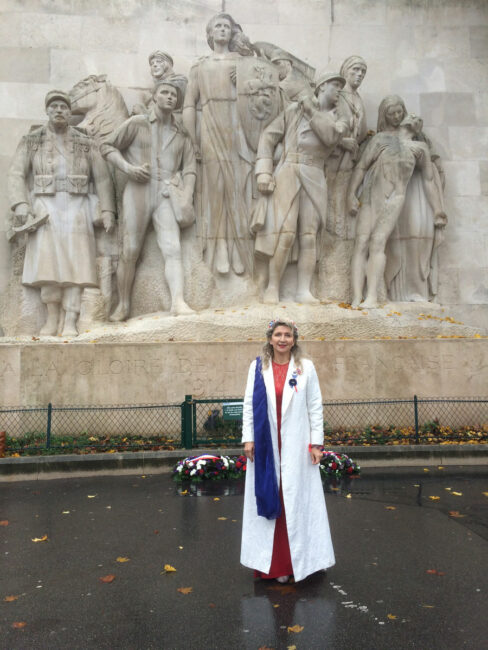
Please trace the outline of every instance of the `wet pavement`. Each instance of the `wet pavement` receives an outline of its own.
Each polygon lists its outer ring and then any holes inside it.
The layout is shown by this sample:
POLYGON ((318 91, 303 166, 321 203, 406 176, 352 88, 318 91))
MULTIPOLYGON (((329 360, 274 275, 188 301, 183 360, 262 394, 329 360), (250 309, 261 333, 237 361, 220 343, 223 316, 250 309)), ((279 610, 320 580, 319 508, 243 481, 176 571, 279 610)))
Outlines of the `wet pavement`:
POLYGON ((283 586, 273 581, 254 582, 252 572, 239 565, 243 483, 235 481, 191 486, 185 494, 167 474, 73 478, 0 484, 0 647, 10 649, 202 649, 225 648, 368 649, 415 648, 421 650, 485 649, 488 636, 488 467, 399 468, 388 471, 365 469, 360 478, 324 486, 337 563, 334 567, 297 584, 283 586), (164 572, 165 563, 177 569, 173 572, 164 572), (99 581, 105 576, 115 576, 111 582, 99 581))

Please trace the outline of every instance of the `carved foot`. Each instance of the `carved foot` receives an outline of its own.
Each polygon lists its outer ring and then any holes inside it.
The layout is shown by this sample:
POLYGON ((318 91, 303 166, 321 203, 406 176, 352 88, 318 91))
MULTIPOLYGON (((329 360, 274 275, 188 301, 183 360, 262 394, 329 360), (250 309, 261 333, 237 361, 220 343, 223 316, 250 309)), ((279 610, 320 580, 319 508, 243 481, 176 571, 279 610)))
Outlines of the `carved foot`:
POLYGON ((265 292, 264 292, 262 301, 263 303, 272 304, 277 304, 279 301, 279 291, 276 289, 272 287, 268 287, 265 292))
POLYGON ((129 306, 123 302, 119 302, 115 310, 108 319, 113 322, 118 322, 126 320, 129 314, 129 306))
POLYGON ((50 323, 48 319, 45 325, 41 328, 40 333, 41 336, 56 336, 57 332, 57 320, 55 324, 50 323))
POLYGON ((177 315, 188 315, 195 314, 195 311, 188 306, 184 301, 178 301, 180 302, 173 303, 171 310, 171 314, 176 316, 177 315))
POLYGON ((376 300, 368 298, 367 297, 360 305, 361 308, 368 309, 373 309, 378 308, 378 304, 376 300))
POLYGON ((228 253, 226 243, 219 239, 216 247, 215 258, 215 267, 218 273, 223 274, 227 274, 230 269, 228 253))
POLYGON ((314 297, 310 291, 304 291, 306 292, 301 292, 296 295, 296 301, 297 303, 308 304, 318 304, 321 302, 316 298, 314 297))

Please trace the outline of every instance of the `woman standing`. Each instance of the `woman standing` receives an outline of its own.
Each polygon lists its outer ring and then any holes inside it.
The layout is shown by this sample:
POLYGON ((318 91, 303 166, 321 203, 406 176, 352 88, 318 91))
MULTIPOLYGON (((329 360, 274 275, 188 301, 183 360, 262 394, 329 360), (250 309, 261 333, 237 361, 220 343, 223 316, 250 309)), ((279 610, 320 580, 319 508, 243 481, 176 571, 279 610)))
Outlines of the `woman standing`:
POLYGON ((258 357, 250 366, 244 402, 243 433, 244 450, 249 461, 246 480, 243 519, 241 561, 243 565, 254 569, 257 576, 263 578, 276 578, 280 582, 286 582, 292 574, 297 582, 313 573, 334 565, 335 561, 320 474, 319 463, 322 456, 323 428, 322 397, 316 372, 312 361, 301 358, 296 325, 289 321, 277 320, 269 323, 262 357, 258 357))

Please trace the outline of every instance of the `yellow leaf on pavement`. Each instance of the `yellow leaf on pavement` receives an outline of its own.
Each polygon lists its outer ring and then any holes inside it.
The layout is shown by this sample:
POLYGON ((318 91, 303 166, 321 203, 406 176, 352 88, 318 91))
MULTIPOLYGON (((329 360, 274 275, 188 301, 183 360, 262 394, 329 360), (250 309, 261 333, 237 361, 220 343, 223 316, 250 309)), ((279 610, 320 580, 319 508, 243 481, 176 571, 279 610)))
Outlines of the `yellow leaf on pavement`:
POLYGON ((165 564, 164 567, 164 572, 168 573, 171 572, 176 572, 177 570, 172 566, 168 564, 165 564))
POLYGON ((186 495, 188 494, 188 490, 185 490, 181 492, 180 495, 186 495))
POLYGON ((396 620, 397 618, 397 616, 392 614, 388 614, 387 617, 390 620, 396 620))
POLYGON ((218 517, 218 520, 223 520, 221 521, 226 520, 227 520, 227 517, 218 517))
POLYGON ((295 633, 300 633, 303 631, 304 627, 297 624, 293 626, 288 626, 287 630, 288 630, 289 634, 290 632, 295 633))
POLYGON ((192 587, 180 587, 182 588, 178 588, 177 591, 185 595, 190 593, 194 590, 193 589, 192 587))
POLYGON ((462 496, 462 492, 459 492, 453 491, 450 493, 456 496, 462 496))
POLYGON ((287 649, 288 650, 297 650, 297 649, 296 645, 290 645, 292 646, 288 646, 287 649))
POLYGON ((12 596, 7 596, 4 598, 4 602, 12 602, 17 600, 20 596, 18 595, 10 595, 12 596))
POLYGON ((440 497, 438 496, 429 496, 429 500, 430 499, 434 501, 440 500, 440 497))
POLYGON ((21 621, 23 622, 14 622, 12 623, 12 627, 18 629, 24 628, 27 624, 28 623, 21 621))
POLYGON ((488 492, 483 492, 482 494, 487 497, 488 497, 488 492))
POLYGON ((212 500, 216 501, 220 501, 220 498, 216 497, 212 500))
POLYGON ((122 563, 129 562, 131 558, 125 557, 120 556, 116 558, 116 560, 117 562, 122 563))
POLYGON ((349 492, 346 496, 347 499, 351 499, 352 497, 352 496, 349 492))
POLYGON ((396 510, 396 507, 392 506, 386 506, 385 509, 390 510, 396 510))
POLYGON ((32 542, 38 543, 39 542, 43 542, 48 540, 48 538, 47 534, 39 538, 32 538, 32 542))
POLYGON ((87 498, 94 498, 98 495, 87 495, 87 498))
POLYGON ((466 516, 467 515, 462 514, 457 511, 449 511, 448 515, 454 518, 462 518, 466 516))

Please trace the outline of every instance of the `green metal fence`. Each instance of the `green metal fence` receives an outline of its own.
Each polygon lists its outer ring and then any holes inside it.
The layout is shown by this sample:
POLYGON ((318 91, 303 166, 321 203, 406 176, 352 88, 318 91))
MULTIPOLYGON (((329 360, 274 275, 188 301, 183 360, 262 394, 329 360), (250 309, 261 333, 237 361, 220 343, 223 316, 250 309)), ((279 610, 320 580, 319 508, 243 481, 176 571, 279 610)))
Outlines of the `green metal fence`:
MULTIPOLYGON (((116 405, 108 406, 56 406, 51 403, 44 407, 5 407, 0 409, 0 430, 7 433, 8 452, 31 453, 57 453, 104 450, 167 449, 222 445, 234 445, 240 442, 242 423, 242 398, 228 398, 196 399, 187 394, 181 404, 116 405)), ((446 442, 488 442, 488 398, 419 398, 415 396, 411 399, 331 400, 324 402, 324 441, 327 446, 350 444, 390 444, 446 442)))

